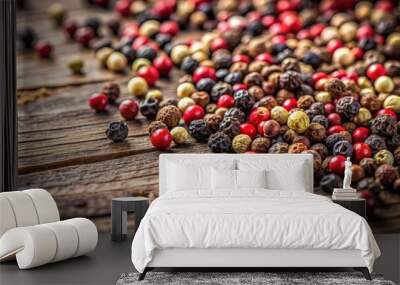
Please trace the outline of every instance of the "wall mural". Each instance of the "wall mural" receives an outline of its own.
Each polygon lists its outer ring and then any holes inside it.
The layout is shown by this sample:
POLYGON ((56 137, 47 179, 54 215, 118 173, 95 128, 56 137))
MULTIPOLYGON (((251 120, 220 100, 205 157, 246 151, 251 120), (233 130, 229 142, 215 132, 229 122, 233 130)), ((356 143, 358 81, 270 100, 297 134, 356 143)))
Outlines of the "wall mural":
POLYGON ((323 1, 318 6, 312 1, 281 1, 279 5, 272 1, 239 1, 235 0, 209 1, 140 1, 118 0, 115 6, 108 1, 18 1, 18 137, 19 189, 39 187, 47 189, 55 197, 63 218, 78 216, 91 217, 101 229, 109 229, 110 201, 112 197, 132 195, 158 196, 158 157, 161 152, 192 153, 212 152, 261 153, 310 153, 314 156, 315 192, 329 196, 334 188, 342 186, 346 158, 351 157, 352 180, 350 185, 357 189, 359 196, 367 199, 368 219, 375 232, 400 232, 400 122, 400 59, 399 8, 389 2, 384 4, 360 3, 355 6, 355 1, 323 1))

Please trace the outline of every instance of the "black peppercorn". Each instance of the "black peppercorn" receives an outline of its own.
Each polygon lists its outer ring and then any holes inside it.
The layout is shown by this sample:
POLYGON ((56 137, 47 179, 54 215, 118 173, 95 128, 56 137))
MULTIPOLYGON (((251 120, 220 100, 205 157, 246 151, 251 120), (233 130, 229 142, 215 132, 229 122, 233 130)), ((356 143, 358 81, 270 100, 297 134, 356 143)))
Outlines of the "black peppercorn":
POLYGON ((372 158, 363 158, 360 162, 360 166, 362 167, 364 171, 367 176, 373 176, 377 167, 377 165, 376 161, 372 158))
POLYGON ((229 73, 225 76, 224 81, 229 84, 233 85, 237 83, 241 83, 243 76, 242 72, 231 72, 233 73, 229 73))
POLYGON ((111 140, 114 142, 123 142, 126 138, 128 135, 128 127, 126 123, 122 121, 118 121, 120 122, 111 122, 108 126, 107 130, 106 131, 106 136, 111 140))
POLYGON ((358 112, 360 108, 360 103, 357 101, 351 96, 346 96, 339 99, 336 105, 336 112, 343 117, 349 119, 353 118, 358 112))
POLYGON ((370 126, 372 133, 377 134, 384 136, 391 136, 395 133, 397 120, 391 116, 387 115, 381 115, 376 117, 370 121, 370 126))
POLYGON ((103 93, 108 96, 108 101, 110 104, 114 104, 119 97, 120 95, 120 89, 118 84, 113 82, 111 82, 105 84, 102 89, 102 93, 103 93))
POLYGON ((329 148, 327 149, 333 150, 334 145, 338 142, 340 141, 344 141, 345 139, 343 135, 339 133, 335 133, 328 136, 325 141, 326 145, 329 148))
POLYGON ((216 71, 216 76, 218 80, 219 81, 223 81, 226 76, 227 75, 229 74, 229 70, 227 69, 220 69, 216 71))
POLYGON ((20 41, 22 44, 22 48, 27 49, 32 49, 37 40, 37 36, 35 31, 31 28, 30 27, 26 27, 18 31, 18 37, 20 41))
POLYGON ((288 153, 288 151, 289 145, 287 143, 283 142, 276 142, 276 140, 274 140, 272 146, 269 148, 268 153, 288 153))
POLYGON ((183 59, 183 60, 180 67, 185 73, 189 74, 193 74, 193 73, 198 66, 199 66, 199 62, 191 57, 189 56, 188 56, 183 59))
POLYGON ((158 110, 158 101, 152 98, 148 98, 140 102, 140 111, 144 117, 145 116, 148 119, 153 119, 156 117, 158 110))
POLYGON ((211 150, 212 152, 217 153, 226 153, 231 152, 231 143, 232 145, 231 139, 228 135, 222 132, 215 132, 217 133, 211 135, 209 138, 208 142, 208 146, 211 150))
POLYGON ((327 147, 324 144, 320 143, 316 143, 310 147, 310 150, 314 150, 314 151, 318 152, 321 157, 322 161, 323 160, 329 155, 329 151, 327 147))
POLYGON ((226 134, 232 139, 237 135, 240 134, 240 122, 238 119, 231 117, 224 117, 220 125, 220 131, 221 131, 226 134))
POLYGON ((342 155, 346 157, 351 157, 352 155, 353 150, 352 149, 352 144, 347 141, 339 141, 334 145, 333 150, 333 154, 336 155, 342 155))
POLYGON ((117 36, 119 35, 120 27, 120 21, 117 19, 110 19, 106 24, 109 30, 113 36, 117 36))
POLYGON ((90 45, 92 49, 96 52, 101 49, 104 48, 112 48, 112 43, 111 39, 107 38, 102 38, 104 39, 101 39, 94 41, 90 45))
POLYGON ((151 61, 153 61, 157 56, 157 51, 153 48, 146 45, 139 48, 136 53, 137 58, 145 58, 151 61))
POLYGON ((233 90, 232 86, 224 82, 219 82, 215 84, 211 91, 211 99, 213 102, 217 102, 219 98, 223 95, 228 94, 226 95, 231 95, 233 94, 233 90))
POLYGON ((190 123, 189 128, 189 134, 198 141, 201 142, 206 142, 210 136, 211 135, 211 131, 205 120, 201 119, 197 120, 194 120, 190 123))
POLYGON ((279 78, 279 83, 281 87, 290 91, 296 92, 300 87, 302 84, 301 76, 300 73, 293 71, 286 71, 286 72, 282 74, 279 78))
POLYGON ((332 193, 333 189, 336 188, 340 188, 343 186, 342 179, 341 177, 335 174, 332 173, 328 174, 321 178, 320 185, 321 190, 322 190, 327 193, 332 193))
POLYGON ((234 98, 235 102, 235 106, 245 112, 249 111, 254 105, 254 98, 250 96, 247 90, 240 90, 236 92, 235 91, 234 98))
POLYGON ((312 118, 312 123, 317 123, 325 127, 326 128, 328 128, 329 124, 328 118, 323 115, 317 115, 312 118))
POLYGON ((217 69, 229 68, 231 66, 232 62, 232 58, 230 53, 225 50, 219 50, 215 52, 214 52, 212 56, 212 60, 214 64, 214 67, 217 69))
POLYGON ((244 112, 237 108, 231 108, 227 110, 224 115, 224 118, 234 118, 238 120, 239 120, 240 123, 244 123, 246 119, 246 116, 244 112))
POLYGON ((369 145, 373 153, 375 153, 383 149, 386 149, 387 147, 386 143, 384 138, 380 136, 375 134, 371 134, 365 141, 365 143, 369 145))
POLYGON ((121 48, 121 52, 126 58, 129 63, 133 62, 135 60, 136 56, 135 50, 129 45, 126 45, 121 48))
POLYGON ((252 21, 248 24, 246 32, 252 36, 256 36, 261 35, 264 30, 264 27, 262 23, 258 21, 252 21))
POLYGON ((162 48, 163 48, 168 44, 170 43, 172 39, 171 35, 163 33, 160 33, 155 36, 155 42, 162 48))
POLYGON ((367 51, 375 49, 376 45, 375 39, 366 37, 367 38, 362 38, 358 43, 358 47, 359 47, 365 51, 367 51))
POLYGON ((99 37, 99 29, 101 25, 101 21, 96 17, 90 17, 85 20, 83 25, 84 27, 88 27, 92 29, 96 36, 97 37, 99 37))
POLYGON ((209 93, 210 93, 215 84, 215 81, 209 78, 203 78, 199 80, 196 85, 196 89, 199 91, 203 91, 209 93))
POLYGON ((319 55, 313 52, 307 52, 306 54, 305 52, 303 59, 304 63, 311 65, 314 69, 316 69, 320 66, 321 62, 321 59, 319 55))

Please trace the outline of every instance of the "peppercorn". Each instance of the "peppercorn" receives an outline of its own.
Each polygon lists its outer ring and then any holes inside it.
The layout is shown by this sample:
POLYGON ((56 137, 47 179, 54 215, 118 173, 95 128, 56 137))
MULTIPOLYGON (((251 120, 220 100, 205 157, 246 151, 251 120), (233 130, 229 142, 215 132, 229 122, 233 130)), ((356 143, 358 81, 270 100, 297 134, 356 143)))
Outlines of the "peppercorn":
POLYGON ((217 153, 226 153, 231 152, 231 143, 232 145, 231 139, 228 135, 223 132, 216 132, 210 136, 208 142, 208 146, 211 150, 212 152, 217 153))
POLYGON ((236 119, 241 123, 245 122, 246 117, 244 112, 237 108, 231 108, 225 112, 224 117, 225 118, 232 118, 236 119))
POLYGON ((151 61, 145 58, 137 58, 137 59, 133 61, 131 68, 133 72, 136 72, 142 68, 142 67, 151 66, 151 61))
POLYGON ((185 73, 189 74, 193 74, 194 70, 199 67, 199 62, 191 57, 190 56, 186 56, 183 60, 180 66, 180 69, 184 71, 185 73))
POLYGON ((358 112, 360 108, 360 103, 350 96, 346 96, 339 99, 336 105, 336 112, 342 116, 343 117, 349 119, 353 118, 358 112))
POLYGON ((256 152, 259 153, 266 153, 271 144, 271 143, 270 139, 263 137, 259 137, 255 139, 254 139, 251 145, 251 150, 256 152))
POLYGON ((188 47, 185 45, 175 45, 177 46, 173 47, 170 54, 171 54, 171 58, 174 63, 174 64, 179 65, 181 64, 184 58, 190 55, 190 51, 188 47))
POLYGON ((249 94, 247 90, 240 90, 234 93, 235 105, 236 108, 240 109, 245 112, 249 111, 254 105, 254 100, 249 94))
POLYGON ((141 36, 150 37, 151 37, 157 33, 159 33, 158 32, 160 28, 160 24, 158 21, 154 20, 147 20, 149 21, 145 21, 140 27, 139 32, 141 36))
POLYGON ((240 122, 237 118, 231 117, 224 117, 220 125, 220 131, 221 131, 226 134, 232 139, 237 135, 240 134, 240 122))
POLYGON ((248 74, 245 77, 243 82, 249 87, 254 86, 254 85, 261 86, 263 81, 263 78, 260 73, 256 72, 252 72, 248 74))
POLYGON ((290 91, 294 91, 293 92, 297 91, 300 87, 302 83, 301 77, 300 73, 293 71, 285 71, 279 78, 279 83, 281 87, 290 91))
POLYGON ((310 142, 309 138, 308 138, 305 136, 298 135, 294 137, 292 141, 292 144, 300 143, 303 144, 308 148, 311 146, 311 142, 310 142))
POLYGON ((120 94, 120 89, 118 84, 113 82, 110 82, 103 85, 102 90, 101 92, 108 96, 108 102, 111 104, 115 103, 118 98, 119 98, 120 94))
POLYGON ((196 90, 195 86, 192 83, 186 82, 179 85, 178 84, 177 91, 177 96, 180 98, 188 97, 192 95, 196 90))
POLYGON ((243 75, 242 72, 238 71, 239 72, 234 72, 228 73, 224 79, 225 82, 231 85, 233 85, 242 82, 243 75))
POLYGON ((317 144, 313 144, 310 148, 310 150, 316 151, 320 156, 322 160, 326 158, 328 156, 329 152, 327 148, 324 144, 320 143, 315 143, 317 144))
POLYGON ((329 124, 329 122, 327 118, 323 115, 317 115, 312 118, 312 123, 317 123, 321 125, 325 128, 328 128, 329 124))
POLYGON ((123 71, 126 67, 128 63, 127 59, 124 54, 123 54, 119 52, 112 52, 108 57, 106 63, 108 69, 112 71, 118 72, 123 71))
POLYGON ((92 28, 88 27, 81 27, 77 29, 74 36, 74 39, 78 42, 84 47, 89 47, 91 42, 95 38, 95 34, 92 28))
POLYGON ((111 20, 107 21, 106 25, 109 30, 113 36, 117 36, 119 35, 120 27, 120 21, 117 19, 109 19, 111 20))
POLYGON ((306 150, 308 149, 307 146, 302 143, 298 142, 299 143, 295 143, 289 146, 288 151, 288 153, 293 153, 291 154, 297 153, 301 153, 306 150))
POLYGON ((361 107, 356 115, 353 119, 354 122, 359 125, 365 125, 371 120, 372 116, 371 112, 368 109, 361 107))
POLYGON ((318 123, 314 122, 312 122, 308 128, 305 133, 308 138, 313 142, 320 142, 324 140, 326 136, 326 128, 322 125, 318 123))
POLYGON ((52 54, 53 50, 53 47, 49 42, 45 41, 38 41, 35 45, 35 50, 37 53, 41 58, 50 58, 52 54))
POLYGON ((375 80, 374 85, 375 89, 379 92, 384 93, 391 93, 395 87, 393 81, 390 77, 386 76, 380 76, 375 80))
POLYGON ((214 64, 216 69, 222 69, 226 68, 226 69, 230 67, 232 63, 232 58, 230 53, 226 50, 220 49, 213 53, 212 58, 212 60, 214 64))
POLYGON ((196 89, 199 91, 203 91, 209 93, 210 93, 215 84, 216 84, 215 81, 209 78, 204 78, 200 80, 199 80, 196 85, 196 89))
POLYGON ((235 136, 232 142, 232 149, 237 153, 242 153, 246 152, 250 148, 252 141, 252 140, 249 135, 244 134, 240 134, 236 136, 235 136))
POLYGON ((84 67, 84 61, 80 58, 73 58, 75 59, 71 59, 68 63, 68 67, 74 75, 75 74, 82 74, 82 70, 84 67))
POLYGON ((203 119, 199 119, 199 120, 192 120, 189 126, 189 131, 190 135, 198 141, 201 142, 207 142, 207 141, 211 134, 211 130, 203 119))
POLYGON ((331 173, 322 177, 321 181, 320 182, 320 189, 326 193, 332 193, 333 189, 336 188, 342 188, 343 186, 342 180, 340 176, 339 176, 335 174, 331 173))
POLYGON ((381 101, 372 93, 369 93, 362 96, 360 102, 362 107, 364 107, 371 111, 376 111, 380 109, 382 104, 381 105, 381 101))
POLYGON ((375 153, 383 149, 385 149, 387 148, 386 143, 384 138, 380 136, 375 134, 371 134, 365 141, 365 143, 369 145, 372 151, 372 153, 375 153))
POLYGON ((289 115, 287 123, 288 127, 294 130, 298 133, 303 133, 306 131, 310 124, 310 120, 306 113, 302 111, 295 111, 289 115))
POLYGON ((147 129, 148 130, 149 136, 151 136, 153 132, 159 129, 161 129, 168 128, 166 124, 161 121, 154 121, 150 123, 147 129))
POLYGON ((333 62, 339 64, 343 66, 347 66, 351 65, 354 61, 355 59, 353 54, 349 48, 345 47, 341 47, 341 48, 336 49, 332 57, 333 62))
POLYGON ((176 127, 175 127, 171 130, 171 134, 172 134, 174 142, 179 145, 180 144, 184 144, 188 141, 189 137, 189 133, 188 132, 185 128, 178 126, 176 127))
POLYGON ((181 118, 181 113, 177 106, 169 105, 160 109, 157 114, 156 120, 158 120, 163 122, 169 127, 167 128, 172 128, 178 125, 181 118))
POLYGON ((211 132, 214 133, 218 131, 219 129, 219 124, 221 123, 222 119, 222 117, 218 115, 214 114, 208 114, 210 115, 206 115, 204 119, 208 126, 211 132))
POLYGON ((144 58, 150 60, 148 61, 153 61, 157 56, 157 51, 153 48, 147 45, 140 47, 136 52, 136 57, 139 58, 144 58))
POLYGON ((28 50, 33 48, 35 43, 36 43, 37 38, 37 34, 36 33, 33 29, 29 27, 26 27, 18 31, 18 38, 22 44, 22 46, 23 48, 28 50))
POLYGON ((145 116, 148 119, 153 119, 156 117, 158 109, 158 101, 154 99, 151 98, 143 100, 140 104, 140 111, 144 117, 145 116))
POLYGON ((136 58, 136 54, 135 49, 134 51, 130 45, 124 45, 120 50, 120 51, 126 58, 128 62, 128 63, 132 63, 135 59, 136 58))
POLYGON ((95 17, 91 17, 84 20, 83 27, 87 27, 91 29, 96 37, 99 37, 99 30, 101 25, 101 21, 97 18, 95 17))
POLYGON ((158 101, 159 102, 161 102, 163 99, 163 95, 161 91, 157 89, 155 89, 148 91, 148 92, 145 97, 146 99, 151 98, 152 98, 158 101))
POLYGON ((141 77, 133 77, 128 83, 128 91, 133 95, 137 97, 141 97, 145 96, 148 91, 148 85, 146 81, 141 77))
POLYGON ((393 155, 389 150, 383 149, 379 151, 374 155, 374 158, 376 162, 378 165, 385 164, 393 165, 394 163, 394 159, 393 155))
POLYGON ((400 96, 398 95, 390 95, 384 100, 383 107, 386 108, 391 109, 398 113, 400 113, 400 96))
POLYGON ((108 126, 107 130, 106 131, 106 136, 115 143, 120 142, 122 142, 127 138, 129 129, 126 123, 122 121, 117 121, 115 122, 111 122, 108 126))
POLYGON ((339 141, 335 143, 333 149, 333 153, 335 156, 338 155, 342 155, 346 157, 351 157, 353 151, 352 144, 347 141, 346 141, 342 140, 344 141, 339 141))
POLYGON ((344 141, 346 140, 342 133, 335 133, 330 135, 326 138, 325 143, 329 150, 333 150, 334 145, 338 142, 340 141, 344 141))
POLYGON ((100 48, 95 54, 96 61, 97 60, 100 64, 102 66, 106 66, 108 58, 112 54, 114 50, 113 49, 108 47, 103 47, 105 48, 100 48))
POLYGON ((177 107, 178 105, 178 107, 182 113, 186 111, 187 108, 196 104, 194 100, 192 98, 188 97, 183 97, 183 98, 179 100, 177 107))
POLYGON ((67 15, 67 13, 65 7, 60 3, 52 3, 48 8, 48 13, 49 17, 57 26, 61 26, 65 19, 67 15))
POLYGON ((208 104, 210 100, 209 95, 205 92, 194 92, 191 96, 191 97, 195 102, 198 105, 202 106, 203 108, 208 104))
POLYGON ((276 153, 274 154, 283 153, 288 153, 289 144, 282 142, 275 142, 277 143, 273 143, 271 147, 269 148, 268 153, 276 153))
POLYGON ((220 97, 225 94, 229 95, 233 95, 233 91, 232 86, 224 82, 217 82, 213 87, 211 91, 211 99, 213 102, 217 102, 220 97))
POLYGON ((277 121, 273 120, 269 120, 264 123, 262 128, 263 132, 263 135, 268 138, 273 138, 280 134, 280 125, 277 121))
POLYGON ((387 164, 381 164, 376 170, 375 175, 375 179, 379 182, 384 186, 391 187, 396 179, 398 178, 398 173, 395 167, 387 164))
POLYGON ((336 78, 332 78, 328 80, 327 80, 325 84, 325 91, 329 92, 332 96, 337 97, 341 97, 345 95, 346 91, 346 87, 344 83, 340 80, 336 78))
POLYGON ((370 127, 373 134, 378 134, 384 136, 391 136, 395 134, 397 120, 391 116, 387 115, 381 115, 376 117, 370 121, 370 127))

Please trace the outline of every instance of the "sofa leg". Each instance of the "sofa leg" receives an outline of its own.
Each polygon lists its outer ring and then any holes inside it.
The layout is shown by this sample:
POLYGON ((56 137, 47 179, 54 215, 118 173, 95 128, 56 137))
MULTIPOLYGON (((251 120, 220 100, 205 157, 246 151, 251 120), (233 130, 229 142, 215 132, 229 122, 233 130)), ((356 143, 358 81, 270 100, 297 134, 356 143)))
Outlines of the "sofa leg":
POLYGON ((146 267, 143 272, 139 274, 138 281, 142 281, 145 277, 148 270, 146 267))
POLYGON ((358 267, 353 269, 356 269, 354 270, 360 271, 362 272, 366 280, 372 280, 371 276, 367 267, 358 267))

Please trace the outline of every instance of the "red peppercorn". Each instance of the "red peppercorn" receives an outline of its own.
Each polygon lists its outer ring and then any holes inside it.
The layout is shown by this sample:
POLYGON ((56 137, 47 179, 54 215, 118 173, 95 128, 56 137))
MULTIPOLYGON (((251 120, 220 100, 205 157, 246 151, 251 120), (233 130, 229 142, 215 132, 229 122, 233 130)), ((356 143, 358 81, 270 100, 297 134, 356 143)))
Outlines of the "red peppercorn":
POLYGON ((231 96, 226 94, 224 95, 223 95, 219 98, 217 103, 218 107, 230 108, 233 107, 234 103, 234 98, 231 96))
POLYGON ((226 41, 222 38, 216 38, 212 40, 210 44, 211 51, 213 52, 220 49, 228 49, 228 45, 226 41))
POLYGON ((334 112, 335 112, 336 107, 335 106, 335 105, 331 103, 328 103, 324 105, 324 108, 325 114, 329 114, 328 115, 334 112))
POLYGON ((240 132, 241 134, 245 134, 249 136, 253 139, 255 138, 257 134, 257 130, 255 126, 252 124, 248 123, 244 123, 240 125, 240 132))
POLYGON ((258 134, 262 136, 264 136, 264 126, 267 121, 262 121, 258 124, 257 128, 258 134))
POLYGON ((35 48, 36 51, 40 57, 44 58, 48 58, 51 56, 53 48, 51 44, 45 41, 40 41, 36 43, 35 48))
POLYGON ((176 35, 179 31, 179 27, 177 23, 174 21, 165 21, 167 22, 163 22, 160 26, 160 32, 162 33, 171 35, 172 37, 176 35))
POLYGON ((75 40, 81 44, 82 46, 87 47, 89 46, 91 41, 95 38, 95 34, 92 28, 88 27, 82 27, 78 29, 75 34, 75 40))
POLYGON ((358 28, 356 35, 357 39, 360 40, 366 38, 372 38, 374 35, 374 31, 372 27, 368 25, 364 25, 358 28))
POLYGON ((264 52, 266 53, 262 53, 258 55, 257 54, 256 60, 259 61, 263 61, 268 63, 272 63, 272 56, 268 53, 264 52))
POLYGON ((358 127, 353 131, 352 136, 353 142, 362 142, 366 140, 370 133, 369 129, 365 127, 358 127))
POLYGON ((145 79, 148 84, 152 86, 155 84, 159 77, 159 73, 155 67, 151 66, 143 66, 138 70, 137 75, 145 79))
POLYGON ((326 48, 329 53, 334 53, 334 51, 343 46, 343 44, 341 40, 335 39, 330 40, 327 44, 326 47, 326 48))
POLYGON ((138 23, 130 22, 125 24, 122 30, 122 33, 121 33, 123 37, 131 38, 132 39, 136 38, 139 34, 139 26, 136 24, 138 23))
POLYGON ((187 125, 191 123, 193 120, 202 119, 204 116, 205 115, 204 110, 200 105, 192 105, 186 109, 183 115, 183 119, 187 125))
POLYGON ((338 133, 342 131, 346 131, 346 130, 343 126, 339 125, 333 125, 335 126, 331 126, 327 131, 327 134, 330 135, 336 133, 338 133))
POLYGON ((312 77, 313 81, 316 83, 320 80, 324 78, 328 78, 328 75, 326 73, 322 72, 317 72, 313 74, 312 77))
POLYGON ((130 15, 131 13, 130 8, 132 1, 128 0, 120 0, 116 2, 115 6, 115 10, 122 16, 126 17, 130 15))
POLYGON ((358 75, 357 72, 353 71, 347 71, 346 77, 349 79, 355 81, 356 83, 358 79, 358 75))
POLYGON ((64 32, 72 39, 73 39, 78 28, 78 24, 75 20, 71 19, 67 20, 66 20, 63 25, 64 32))
POLYGON ((287 34, 289 30, 288 29, 288 28, 280 23, 277 22, 277 23, 272 24, 269 29, 269 30, 272 35, 276 35, 287 34))
POLYGON ((333 126, 342 124, 341 123, 341 116, 339 114, 335 113, 330 113, 327 117, 330 125, 333 126))
POLYGON ((161 76, 163 76, 168 77, 171 70, 172 70, 173 66, 173 64, 171 60, 168 56, 164 55, 162 55, 154 59, 153 63, 154 67, 158 70, 161 76))
POLYGON ((107 95, 103 93, 94 93, 89 99, 89 103, 90 107, 98 112, 105 111, 106 107, 107 107, 108 99, 107 95))
POLYGON ((268 109, 264 107, 258 107, 251 112, 249 116, 249 122, 255 126, 258 126, 262 121, 266 121, 269 120, 270 116, 270 113, 268 109))
POLYGON ((364 158, 371 157, 372 155, 372 151, 369 145, 363 142, 358 142, 353 145, 353 155, 355 159, 357 162, 364 158))
POLYGON ((247 89, 247 85, 243 83, 237 83, 232 86, 234 87, 232 87, 234 92, 241 90, 247 89))
POLYGON ((384 115, 388 115, 393 117, 395 119, 397 119, 396 111, 395 113, 392 109, 389 108, 385 108, 387 109, 382 109, 377 112, 376 116, 384 115))
POLYGON ((318 23, 311 26, 309 30, 311 39, 313 39, 319 36, 325 28, 326 27, 325 24, 321 23, 318 23))
POLYGON ((243 62, 248 64, 250 63, 250 59, 247 55, 241 54, 237 54, 232 57, 232 62, 234 63, 239 62, 243 62))
POLYGON ((137 50, 141 47, 148 44, 149 43, 149 39, 146 37, 142 36, 138 36, 133 42, 132 44, 132 48, 135 50, 137 50))
POLYGON ((297 107, 297 100, 294 98, 288 98, 290 99, 286 99, 283 103, 282 105, 287 111, 291 111, 290 110, 297 107))
POLYGON ((193 74, 193 82, 196 83, 202 79, 205 78, 209 78, 215 81, 217 80, 216 76, 215 71, 213 68, 206 66, 201 66, 197 68, 196 69, 193 74))
POLYGON ((267 28, 268 28, 273 24, 277 21, 276 20, 274 16, 269 15, 267 16, 262 17, 261 21, 263 25, 267 28))
POLYGON ((340 79, 346 76, 346 71, 342 69, 341 70, 337 70, 331 73, 330 76, 334 78, 340 79))
POLYGON ((119 109, 121 116, 127 120, 132 120, 136 117, 138 113, 139 107, 138 103, 135 101, 130 99, 126 99, 121 102, 119 106, 119 109))
POLYGON ((346 157, 342 155, 338 155, 331 158, 328 164, 328 168, 330 171, 335 173, 339 175, 343 175, 344 173, 346 157))
POLYGON ((362 49, 358 47, 354 47, 351 51, 356 59, 358 60, 363 58, 364 53, 363 49, 362 49))
POLYGON ((283 26, 285 26, 286 29, 291 32, 296 32, 300 30, 302 25, 297 13, 292 11, 288 11, 279 15, 279 18, 283 26))
POLYGON ((165 150, 169 148, 171 145, 173 138, 172 134, 171 134, 167 128, 162 128, 164 129, 159 129, 153 132, 151 135, 150 139, 153 146, 161 150, 165 150))
POLYGON ((167 18, 173 13, 176 2, 177 1, 167 1, 165 2, 161 1, 157 1, 156 3, 155 1, 153 8, 151 9, 151 13, 157 15, 161 18, 167 18))
POLYGON ((386 75, 386 71, 385 67, 381 64, 377 63, 378 64, 371 64, 368 68, 366 73, 369 79, 374 80, 381 76, 386 75))

